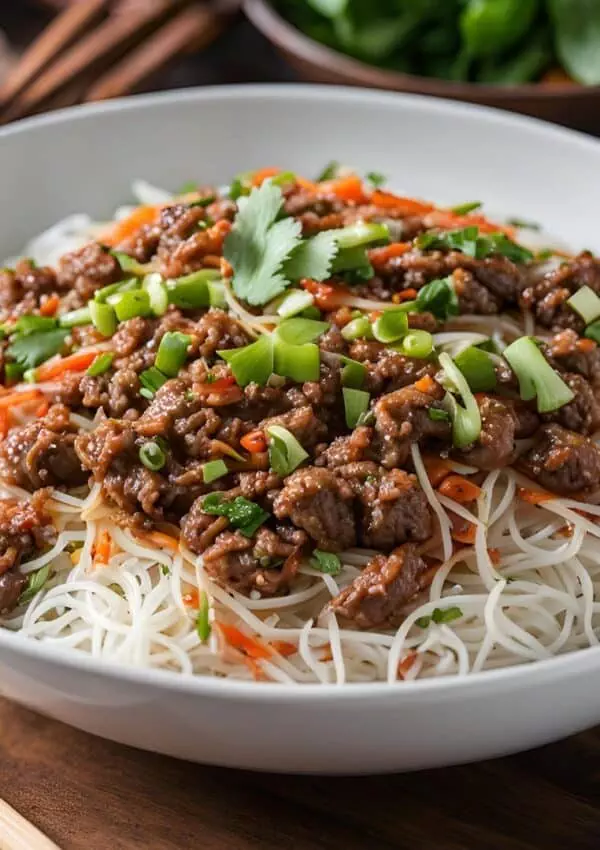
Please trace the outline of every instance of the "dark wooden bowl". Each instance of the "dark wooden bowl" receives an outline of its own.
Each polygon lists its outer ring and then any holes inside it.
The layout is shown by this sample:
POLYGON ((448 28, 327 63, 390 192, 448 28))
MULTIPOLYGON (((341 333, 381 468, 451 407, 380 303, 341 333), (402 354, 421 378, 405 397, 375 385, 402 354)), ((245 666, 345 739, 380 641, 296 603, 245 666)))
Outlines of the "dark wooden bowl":
POLYGON ((276 46, 289 62, 305 79, 315 82, 335 83, 423 94, 493 106, 533 116, 590 132, 600 132, 600 86, 584 86, 573 83, 531 84, 506 87, 467 83, 459 83, 384 70, 367 64, 340 53, 306 36, 278 14, 267 0, 245 0, 244 6, 246 13, 255 26, 276 46))

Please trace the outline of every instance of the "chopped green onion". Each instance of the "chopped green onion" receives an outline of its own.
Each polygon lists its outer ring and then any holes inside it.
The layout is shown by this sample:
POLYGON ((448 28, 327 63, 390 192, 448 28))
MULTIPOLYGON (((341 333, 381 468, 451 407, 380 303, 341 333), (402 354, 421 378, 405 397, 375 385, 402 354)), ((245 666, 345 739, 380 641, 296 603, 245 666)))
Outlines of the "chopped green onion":
POLYGON ((143 317, 151 315, 150 299, 148 293, 144 290, 139 289, 118 294, 115 299, 114 308, 117 318, 121 322, 137 317, 143 317))
POLYGON ((342 389, 344 402, 346 424, 351 429, 356 427, 367 412, 369 407, 370 399, 369 393, 365 391, 347 387, 342 389))
POLYGON ((155 441, 148 441, 139 449, 139 459, 145 467, 152 471, 158 471, 163 468, 166 462, 166 455, 160 445, 155 441))
POLYGON ((449 410, 453 428, 453 444, 458 448, 464 448, 476 440, 481 432, 481 415, 476 401, 463 374, 447 353, 441 353, 439 359, 440 365, 444 371, 447 378, 462 397, 464 407, 459 404, 450 392, 446 393, 445 402, 449 410))
POLYGON ((274 370, 277 375, 290 378, 299 383, 318 381, 320 374, 320 352, 318 346, 312 343, 301 345, 289 344, 280 339, 275 339, 273 348, 274 358, 274 370))
POLYGON ((94 297, 95 301, 105 302, 109 298, 123 292, 131 291, 137 289, 139 284, 136 278, 130 278, 106 286, 96 291, 94 297))
POLYGON ((91 320, 95 328, 105 337, 111 337, 115 332, 117 328, 117 317, 114 309, 109 304, 97 301, 89 301, 89 308, 91 320))
POLYGON ((197 207, 206 207, 212 204, 216 199, 216 195, 210 194, 195 200, 191 200, 186 203, 190 208, 197 207))
POLYGON ((27 383, 37 383, 37 371, 34 367, 26 370, 23 374, 23 380, 27 383))
MULTIPOLYGON (((15 322, 14 326, 10 329, 10 333, 28 334, 31 333, 51 330, 56 328, 58 324, 57 318, 51 317, 46 317, 34 315, 23 315, 15 322)), ((69 325, 64 326, 69 327, 69 325)))
POLYGON ((111 250, 110 253, 118 261, 122 271, 138 276, 142 276, 148 273, 151 267, 149 264, 145 265, 141 264, 134 258, 123 252, 111 250))
POLYGON ((142 388, 140 391, 143 397, 151 399, 161 386, 167 381, 167 377, 154 366, 140 373, 140 381, 142 388))
POLYGON ((547 361, 533 338, 529 337, 521 337, 511 344, 504 350, 503 355, 515 373, 519 381, 520 395, 523 400, 530 400, 537 396, 537 408, 540 413, 547 413, 556 410, 572 401, 574 397, 574 393, 547 361))
POLYGON ((386 176, 379 172, 371 171, 366 174, 366 178, 371 184, 375 188, 379 188, 384 185, 387 181, 386 176))
POLYGON ((409 332, 402 340, 399 347, 404 354, 410 357, 419 358, 427 358, 433 352, 433 337, 429 332, 417 329, 409 332))
POLYGON ((336 161, 330 161, 323 169, 316 178, 316 182, 318 183, 330 180, 336 177, 339 171, 340 167, 340 163, 336 161))
POLYGON ((395 308, 391 308, 386 310, 373 322, 373 333, 377 341, 384 343, 389 343, 399 341, 408 331, 408 320, 407 313, 403 310, 399 310, 395 308))
POLYGON ((535 231, 539 231, 542 229, 540 224, 538 223, 518 218, 510 218, 507 223, 511 226, 521 229, 527 229, 535 231))
POLYGON ((38 570, 27 575, 27 585, 19 597, 17 604, 20 606, 29 604, 33 599, 43 588, 46 584, 50 576, 51 565, 47 564, 38 570))
POLYGON ((200 591, 198 595, 199 603, 199 607, 196 622, 196 631, 201 642, 205 643, 211 635, 211 626, 209 618, 210 608, 208 597, 206 591, 200 591))
POLYGON ((283 477, 292 473, 302 462, 308 458, 308 454, 292 433, 282 426, 272 425, 265 429, 266 433, 269 438, 269 459, 270 465, 274 472, 283 477))
POLYGON ((587 326, 584 333, 584 336, 593 340, 600 345, 600 321, 597 321, 587 326))
POLYGON ((444 278, 431 281, 419 290, 417 298, 417 307, 420 312, 430 312, 437 318, 441 320, 445 320, 452 316, 459 314, 459 308, 458 299, 450 278, 444 278))
POLYGON ((428 416, 431 421, 450 421, 450 415, 447 410, 439 408, 433 407, 428 408, 428 416))
POLYGON ((342 567, 340 559, 336 554, 316 549, 314 549, 312 555, 310 562, 310 566, 322 573, 328 574, 333 576, 338 575, 341 571, 342 567))
POLYGON ((312 342, 329 329, 329 324, 325 322, 296 317, 288 319, 280 324, 274 333, 281 340, 287 343, 295 345, 302 345, 306 343, 312 342))
POLYGON ((340 250, 360 247, 364 247, 368 245, 386 243, 390 241, 390 235, 389 228, 384 223, 357 221, 357 222, 335 231, 335 235, 336 241, 340 250))
POLYGON ((167 286, 169 302, 183 309, 195 309, 210 306, 210 296, 208 283, 222 277, 217 269, 202 269, 195 272, 168 282, 167 286))
POLYGON ((255 383, 261 386, 265 386, 274 370, 274 360, 272 335, 263 334, 253 343, 245 347, 218 351, 218 355, 229 364, 238 385, 244 387, 251 383, 255 383))
POLYGON ((456 215, 462 216, 481 208, 483 202, 479 201, 472 201, 463 203, 450 208, 451 212, 456 215))
POLYGON ((272 183, 278 186, 282 186, 296 181, 296 174, 291 171, 284 171, 270 178, 272 183))
POLYGON ((114 359, 114 354, 110 352, 106 352, 98 355, 88 369, 86 373, 88 376, 95 377, 99 376, 107 372, 110 368, 114 359))
POLYGON ((4 366, 4 371, 5 377, 7 381, 18 381, 22 377, 23 373, 23 368, 20 364, 12 362, 7 362, 4 366))
POLYGON ((227 517, 232 527, 238 528, 243 535, 251 538, 258 528, 271 516, 257 504, 240 496, 231 501, 223 500, 223 493, 212 493, 203 498, 202 509, 205 513, 227 517))
POLYGON ((303 318, 320 320, 322 315, 320 310, 316 306, 312 305, 304 309, 299 315, 303 318))
POLYGON ((456 606, 452 606, 445 609, 435 608, 430 616, 425 616, 418 618, 415 622, 419 628, 427 628, 432 621, 436 624, 444 624, 449 623, 463 616, 462 610, 456 606))
POLYGON ((586 324, 589 324, 600 316, 600 298, 589 286, 585 285, 580 288, 577 292, 568 299, 566 303, 582 317, 586 324))
POLYGON ((213 280, 215 281, 209 280, 208 283, 209 303, 210 307, 224 309, 227 307, 227 301, 225 295, 225 286, 221 281, 213 280))
POLYGON ((203 480, 205 484, 209 484, 229 473, 228 467, 222 459, 217 459, 219 460, 210 461, 202 465, 203 480))
POLYGON ((71 328, 90 324, 92 320, 89 306, 81 308, 63 314, 59 319, 59 326, 65 328, 71 328))
POLYGON ((373 338, 373 332, 371 324, 365 315, 352 320, 342 328, 341 333, 344 339, 348 341, 353 341, 360 338, 371 339, 373 338))
POLYGON ((148 293, 150 301, 150 307, 153 314, 158 317, 162 316, 168 311, 169 300, 167 287, 160 274, 153 273, 146 276, 143 282, 143 287, 148 293))
POLYGON ((466 348, 454 357, 454 361, 467 380, 470 388, 473 392, 485 392, 493 390, 496 386, 497 382, 496 374, 493 361, 485 351, 472 345, 466 348))
POLYGON ((277 308, 278 315, 284 318, 289 318, 295 316, 300 313, 305 309, 313 304, 314 298, 312 294, 308 292, 300 290, 291 290, 285 296, 277 308))
POLYGON ((364 384, 365 379, 367 375, 367 369, 364 364, 342 355, 339 358, 342 364, 341 375, 342 386, 357 389, 361 389, 364 384))
POLYGON ((155 366, 158 370, 168 377, 176 377, 181 369, 186 360, 188 348, 192 340, 190 336, 186 334, 178 332, 167 332, 162 338, 156 355, 155 366))
POLYGON ((334 258, 331 265, 331 274, 337 274, 344 273, 344 276, 351 282, 358 280, 370 280, 374 275, 374 271, 364 247, 358 246, 356 247, 346 248, 340 249, 334 258))

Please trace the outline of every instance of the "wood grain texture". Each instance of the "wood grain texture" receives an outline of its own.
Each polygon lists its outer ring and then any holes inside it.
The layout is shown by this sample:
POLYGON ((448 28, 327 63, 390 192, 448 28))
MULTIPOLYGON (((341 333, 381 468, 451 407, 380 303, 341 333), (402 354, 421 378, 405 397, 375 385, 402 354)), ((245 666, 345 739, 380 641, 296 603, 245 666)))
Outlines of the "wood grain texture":
POLYGON ((199 766, 129 749, 72 729, 0 700, 0 786, 4 799, 65 850, 198 850, 281 850, 288 847, 297 850, 502 850, 596 850, 600 845, 600 729, 522 755, 476 765, 405 775, 341 779, 276 776, 199 766))

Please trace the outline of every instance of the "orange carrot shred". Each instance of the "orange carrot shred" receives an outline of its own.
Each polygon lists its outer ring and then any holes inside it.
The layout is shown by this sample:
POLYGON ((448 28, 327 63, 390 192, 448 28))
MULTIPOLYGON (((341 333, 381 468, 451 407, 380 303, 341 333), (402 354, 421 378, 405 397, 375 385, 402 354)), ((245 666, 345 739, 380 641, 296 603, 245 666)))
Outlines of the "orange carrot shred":
POLYGON ((410 671, 417 657, 416 653, 411 651, 407 653, 398 665, 398 675, 404 680, 406 676, 410 671))
POLYGON ((475 544, 476 534, 476 525, 451 512, 449 512, 451 523, 452 524, 451 535, 454 540, 461 543, 471 545, 475 544))
POLYGON ((108 564, 111 552, 112 543, 110 533, 106 530, 102 530, 96 539, 94 546, 94 559, 93 557, 94 566, 104 565, 108 564))
POLYGON ((319 309, 327 312, 332 311, 339 307, 343 301, 344 297, 348 295, 348 291, 343 286, 336 286, 315 281, 309 278, 305 278, 300 281, 300 285, 314 296, 315 304, 319 309))
POLYGON ((240 443, 242 447, 252 454, 263 452, 267 450, 267 442, 263 431, 259 429, 247 434, 241 438, 240 443))
POLYGON ((429 375, 425 375, 417 381, 415 382, 414 387, 417 391, 424 393, 429 394, 437 387, 436 383, 429 375))
POLYGON ((91 351, 79 352, 52 362, 46 364, 42 364, 36 371, 36 377, 38 382, 48 381, 61 376, 68 372, 80 372, 86 370, 95 359, 99 352, 97 351, 91 351))
POLYGON ((261 186, 264 181, 281 173, 281 169, 276 167, 266 167, 257 170, 252 174, 251 181, 251 185, 255 187, 261 186))
POLYGON ((487 548, 487 552, 491 562, 494 566, 498 566, 501 561, 500 551, 496 548, 487 548))
POLYGON ((256 659, 263 658, 269 658, 272 653, 271 649, 258 639, 250 637, 245 634, 238 628, 230 624, 218 623, 218 627, 221 632, 228 643, 235 648, 245 653, 248 657, 256 659))
POLYGON ((7 435, 9 431, 10 425, 10 416, 8 408, 0 408, 0 439, 4 439, 7 435))
POLYGON ((584 353, 588 353, 592 351, 596 348, 597 344, 594 340, 585 338, 580 338, 576 344, 576 348, 580 351, 584 353))
POLYGON ((137 208, 127 217, 116 223, 106 232, 101 235, 99 241, 112 247, 116 246, 138 232, 143 226, 154 224, 159 216, 162 205, 144 205, 137 208))
POLYGON ((35 413, 36 418, 42 418, 48 413, 49 409, 49 401, 45 400, 36 408, 35 413))
POLYGON ((417 290, 410 288, 397 292, 392 295, 392 303, 401 303, 406 301, 410 301, 416 298, 418 294, 417 290))
POLYGON ((321 193, 333 194, 342 200, 359 204, 367 201, 362 182, 358 176, 354 175, 347 175, 349 176, 333 179, 322 183, 318 186, 321 193))
POLYGON ((270 642, 270 646, 277 652, 282 656, 287 657, 296 654, 298 651, 296 644, 281 640, 275 640, 270 642))
POLYGON ((553 494, 545 490, 532 490, 521 486, 518 490, 518 495, 521 500, 533 505, 538 505, 542 503, 556 498, 553 494))
POLYGON ((199 593, 197 589, 193 589, 191 592, 184 594, 182 598, 184 603, 188 607, 195 608, 199 608, 199 593))
POLYGON ((18 392, 10 393, 0 396, 0 407, 4 408, 8 408, 22 405, 33 400, 39 401, 43 398, 42 391, 35 389, 18 392))
POLYGON ((57 311, 60 304, 60 297, 55 293, 50 296, 41 304, 40 309, 40 315, 46 317, 51 317, 55 315, 57 311))
POLYGON ((446 476, 450 475, 451 468, 447 461, 441 458, 428 455, 422 457, 429 480, 434 488, 439 486, 446 476))
POLYGON ((370 199, 372 204, 380 208, 393 210, 399 214, 405 216, 412 216, 425 215, 436 209, 432 204, 412 198, 397 196, 390 192, 379 190, 375 190, 372 194, 370 199))
POLYGON ((179 552, 179 542, 171 536, 159 531, 152 531, 136 535, 140 538, 160 548, 168 549, 173 552, 179 552))
POLYGON ((445 496, 460 504, 471 502, 476 500, 481 493, 481 489, 475 484, 469 481, 464 476, 453 474, 446 477, 440 485, 438 491, 441 495, 445 496))
POLYGON ((401 256, 411 250, 411 244, 401 242, 375 248, 368 251, 369 260, 376 270, 385 266, 388 261, 401 256))

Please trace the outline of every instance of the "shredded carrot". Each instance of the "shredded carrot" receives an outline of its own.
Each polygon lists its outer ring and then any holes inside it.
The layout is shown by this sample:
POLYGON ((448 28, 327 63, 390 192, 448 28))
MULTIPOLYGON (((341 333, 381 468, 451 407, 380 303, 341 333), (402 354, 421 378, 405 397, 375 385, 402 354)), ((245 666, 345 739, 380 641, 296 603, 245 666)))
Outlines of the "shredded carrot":
POLYGON ((314 296, 315 305, 320 309, 327 312, 332 311, 341 306, 343 299, 350 293, 343 287, 318 282, 309 278, 305 278, 300 281, 300 285, 314 296))
POLYGON ((49 409, 49 401, 45 400, 36 408, 35 413, 36 418, 42 418, 48 413, 49 409))
POLYGON ((40 306, 40 315, 46 317, 51 317, 55 315, 57 311, 60 304, 60 299, 58 295, 54 293, 45 300, 40 306))
POLYGON ((235 648, 243 652, 249 657, 254 659, 265 658, 269 658, 272 653, 269 647, 256 638, 249 637, 236 627, 230 624, 216 623, 226 641, 235 648))
POLYGON ((581 338, 576 342, 576 347, 580 352, 584 353, 588 353, 592 351, 596 348, 597 344, 594 340, 585 338, 581 338))
POLYGON ((254 171, 250 181, 252 186, 257 187, 261 186, 264 181, 281 173, 281 169, 276 167, 267 167, 254 171))
POLYGON ((463 504, 474 501, 478 498, 481 493, 481 488, 464 477, 456 474, 453 474, 446 477, 440 485, 438 491, 441 495, 445 496, 460 504, 463 504))
POLYGON ((500 551, 496 548, 487 548, 487 552, 491 562, 494 566, 498 566, 501 561, 500 551))
POLYGON ((393 210, 399 214, 405 216, 412 216, 425 215, 436 209, 433 205, 429 203, 415 199, 405 197, 397 196, 389 192, 379 190, 375 190, 372 194, 370 199, 372 204, 380 208, 393 210))
POLYGON ((567 523, 557 530, 552 536, 555 538, 571 538, 574 533, 574 527, 571 523, 567 523))
POLYGON ((515 236, 515 230, 514 228, 492 222, 483 216, 470 214, 464 215, 458 215, 449 210, 432 210, 427 217, 427 225, 430 227, 438 227, 444 229, 458 229, 473 226, 478 227, 480 231, 485 233, 502 232, 511 238, 515 236))
POLYGON ((110 558, 112 543, 110 533, 106 530, 99 533, 94 544, 94 556, 93 560, 94 566, 107 565, 110 558))
POLYGON ((281 655, 287 657, 296 654, 298 650, 296 645, 292 643, 281 640, 275 640, 270 642, 270 646, 277 652, 281 655))
POLYGON ((447 461, 439 457, 427 455, 423 455, 423 461, 429 480, 434 488, 438 487, 447 475, 448 476, 451 472, 451 468, 447 461))
POLYGON ((144 540, 160 548, 168 549, 173 552, 179 552, 179 542, 171 536, 159 531, 153 531, 137 535, 144 540))
POLYGON ((381 269, 391 260, 401 256, 410 251, 412 247, 410 243, 399 242, 384 246, 375 248, 368 251, 369 260, 376 270, 381 269))
POLYGON ((263 452, 267 450, 267 442, 263 431, 259 429, 247 434, 241 438, 240 443, 242 447, 252 454, 263 452))
POLYGON ((203 266, 211 268, 220 269, 221 265, 222 258, 219 256, 210 254, 202 257, 202 262, 203 266))
POLYGON ((321 653, 320 660, 320 661, 325 662, 331 661, 333 660, 333 656, 331 650, 331 648, 327 648, 321 653))
POLYGON ((318 184, 303 177, 296 175, 296 183, 299 187, 308 191, 317 192, 320 188, 318 184))
POLYGON ((193 589, 190 593, 184 594, 182 598, 184 603, 187 607, 194 608, 199 608, 199 593, 197 589, 193 589))
POLYGON ((128 217, 117 222, 107 231, 99 237, 99 241, 112 247, 116 246, 130 237, 140 230, 143 226, 154 224, 158 218, 162 205, 144 205, 135 209, 128 217))
POLYGON ((538 505, 556 498, 553 494, 545 490, 533 490, 522 487, 518 489, 518 495, 521 500, 533 505, 538 505))
POLYGON ((18 392, 10 393, 0 396, 0 407, 4 408, 8 408, 22 405, 33 400, 39 401, 43 398, 42 391, 35 389, 18 392))
POLYGON ((358 176, 354 175, 350 175, 323 182, 319 186, 320 191, 327 194, 333 194, 340 199, 349 202, 353 202, 358 204, 367 202, 367 197, 364 191, 362 182, 358 176))
POLYGON ((244 662, 251 671, 253 675, 253 678, 257 681, 270 681, 270 678, 263 669, 259 661, 257 661, 250 657, 244 657, 244 662))
POLYGON ((87 369, 95 359, 99 352, 97 351, 91 351, 79 352, 52 362, 46 364, 42 364, 36 371, 36 377, 38 382, 48 381, 61 376, 68 372, 81 372, 87 369))
POLYGON ((476 525, 449 511, 449 514, 452 526, 451 533, 453 540, 465 544, 473 545, 475 543, 476 535, 476 525))
POLYGON ((426 375, 421 378, 415 382, 414 387, 417 391, 428 394, 431 394, 437 387, 436 382, 428 375, 426 375))
POLYGON ((233 277, 233 268, 229 262, 223 257, 221 257, 220 265, 220 269, 222 277, 228 279, 233 277))
POLYGON ((397 292, 392 295, 392 303, 401 303, 406 301, 410 301, 416 298, 418 294, 417 290, 410 288, 397 292))
POLYGON ((406 676, 410 671, 417 657, 417 653, 412 651, 407 653, 398 665, 398 675, 404 680, 406 676))
POLYGON ((10 425, 10 416, 8 408, 0 408, 0 439, 4 439, 7 435, 9 431, 10 425))
POLYGON ((194 386, 194 392, 203 395, 208 395, 214 393, 218 393, 231 387, 236 384, 234 376, 228 375, 215 381, 202 383, 194 386))

